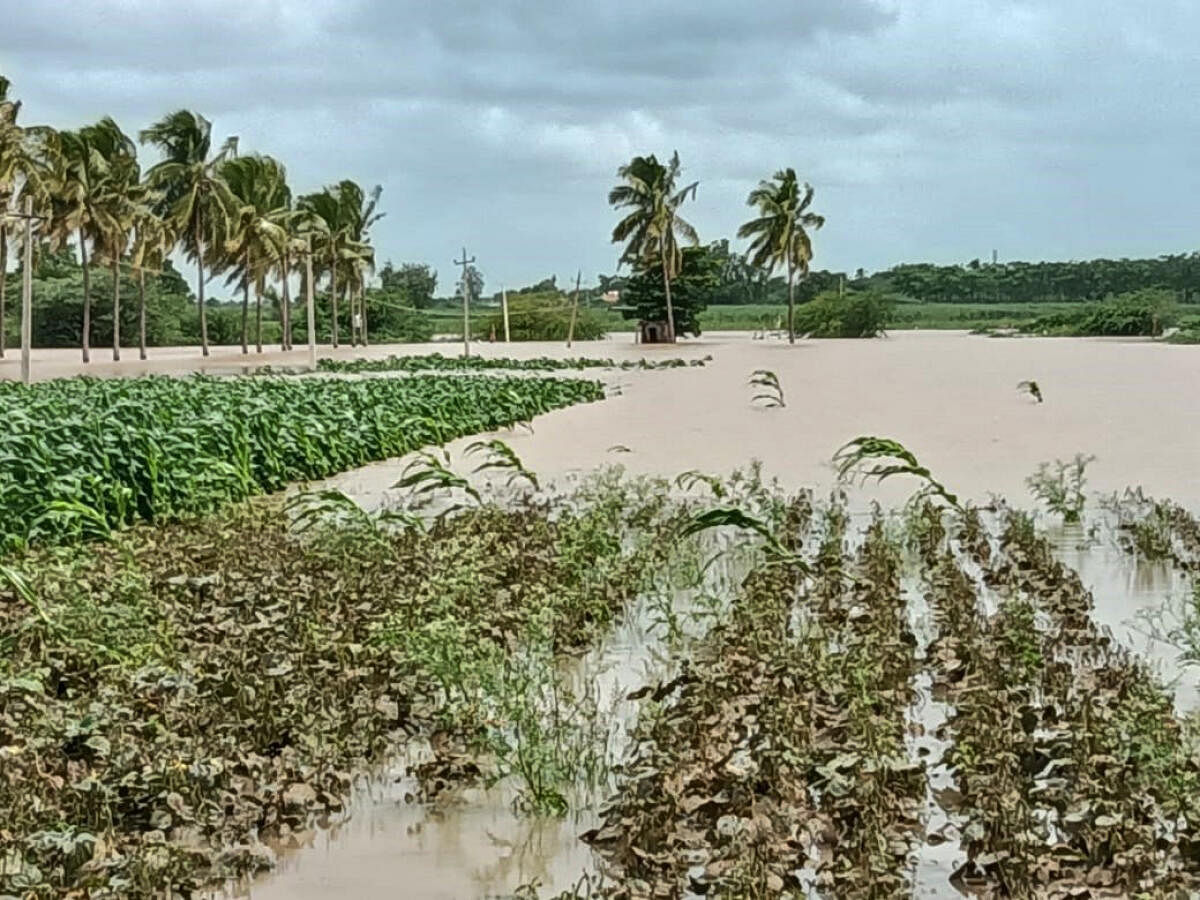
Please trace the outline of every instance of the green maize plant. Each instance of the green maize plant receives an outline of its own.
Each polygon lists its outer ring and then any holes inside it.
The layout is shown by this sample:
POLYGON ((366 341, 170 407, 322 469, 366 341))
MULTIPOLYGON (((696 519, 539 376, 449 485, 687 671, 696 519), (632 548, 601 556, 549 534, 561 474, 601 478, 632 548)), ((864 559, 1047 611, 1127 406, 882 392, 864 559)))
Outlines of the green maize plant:
POLYGON ((962 508, 957 496, 951 493, 933 477, 929 469, 919 463, 914 454, 896 440, 871 436, 861 436, 844 445, 834 454, 833 461, 837 467, 839 480, 846 481, 859 474, 862 481, 873 479, 880 482, 897 475, 911 475, 925 482, 918 495, 931 494, 938 497, 957 510, 962 508))
POLYGON ((185 378, 153 377, 127 380, 67 379, 34 385, 0 384, 0 417, 7 425, 0 437, 0 551, 10 551, 33 543, 92 538, 139 521, 157 521, 207 513, 252 495, 280 490, 291 482, 320 479, 369 462, 394 457, 462 436, 505 428, 559 407, 603 398, 603 386, 594 381, 520 377, 418 375, 402 379, 185 378))
POLYGON ((776 374, 770 370, 760 369, 752 373, 749 384, 761 390, 752 398, 752 402, 761 403, 765 408, 782 407, 786 406, 783 390, 776 374))

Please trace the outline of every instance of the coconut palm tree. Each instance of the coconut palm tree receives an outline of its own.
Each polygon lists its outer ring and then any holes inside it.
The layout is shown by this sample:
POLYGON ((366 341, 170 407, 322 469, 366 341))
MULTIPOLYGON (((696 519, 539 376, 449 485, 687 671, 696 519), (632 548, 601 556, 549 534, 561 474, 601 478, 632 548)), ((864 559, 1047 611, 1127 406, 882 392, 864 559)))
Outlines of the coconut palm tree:
POLYGON ((106 117, 98 122, 74 131, 59 132, 54 135, 48 157, 53 167, 49 177, 51 219, 49 231, 53 244, 61 246, 73 237, 78 241, 83 279, 83 314, 81 344, 82 362, 90 362, 91 299, 88 247, 103 250, 108 235, 113 235, 124 226, 119 220, 122 203, 117 199, 133 145, 111 118, 106 117))
MULTIPOLYGON (((365 305, 365 290, 366 276, 374 271, 374 248, 370 245, 369 229, 386 214, 376 211, 382 191, 382 185, 376 185, 367 196, 358 184, 349 180, 344 180, 336 187, 341 213, 340 217, 346 237, 342 250, 342 259, 347 268, 347 280, 351 287, 352 305, 356 296, 359 319, 358 333, 363 345, 367 345, 367 315, 365 305)), ((355 322, 353 306, 350 319, 355 322)))
POLYGON ((109 134, 110 141, 103 150, 108 168, 103 195, 104 215, 99 225, 99 248, 111 268, 113 282, 112 309, 113 320, 112 353, 114 361, 120 361, 120 267, 122 259, 129 247, 140 205, 147 193, 140 179, 140 172, 136 156, 136 144, 118 129, 109 134))
POLYGON ((0 74, 0 358, 4 357, 6 346, 6 280, 10 221, 6 215, 13 210, 19 195, 25 188, 35 191, 40 187, 43 169, 44 139, 52 132, 45 128, 22 128, 18 123, 21 102, 10 99, 11 82, 0 74))
POLYGON ((228 233, 226 219, 236 210, 237 204, 220 173, 223 162, 237 153, 237 136, 227 138, 216 154, 212 154, 211 122, 192 111, 178 109, 139 133, 140 141, 155 145, 165 157, 147 172, 147 184, 161 192, 159 213, 171 222, 172 230, 179 235, 184 248, 197 265, 197 299, 202 351, 204 357, 209 355, 204 294, 206 247, 212 232, 228 233))
POLYGON ((668 166, 663 166, 654 155, 634 157, 629 163, 618 169, 618 175, 623 181, 608 193, 609 204, 617 208, 630 210, 612 231, 612 242, 627 244, 618 263, 627 263, 634 267, 661 266, 665 297, 669 340, 675 341, 674 316, 670 290, 670 280, 678 275, 682 262, 682 254, 676 233, 693 246, 699 243, 695 229, 678 214, 678 209, 689 196, 694 199, 698 181, 678 189, 677 182, 681 168, 678 153, 674 152, 668 166))
POLYGON ((800 184, 792 167, 776 172, 770 181, 763 180, 748 194, 747 205, 758 208, 759 216, 745 223, 739 228, 738 238, 752 238, 749 252, 752 264, 772 272, 776 266, 786 265, 788 289, 788 333, 790 342, 795 343, 794 314, 794 283, 796 274, 807 275, 812 255, 812 246, 808 230, 818 230, 824 223, 824 218, 809 211, 815 190, 807 183, 800 184))
POLYGON ((138 207, 133 222, 133 239, 130 255, 130 268, 137 276, 139 307, 139 357, 143 360, 147 359, 145 273, 160 274, 168 256, 177 243, 177 236, 171 232, 169 225, 152 210, 157 198, 147 196, 146 202, 138 207))
POLYGON ((314 268, 326 267, 330 281, 331 325, 331 343, 334 348, 339 347, 338 312, 338 273, 341 250, 345 242, 345 234, 342 221, 342 211, 336 187, 327 187, 320 191, 299 197, 297 207, 303 218, 303 229, 311 241, 314 268))
POLYGON ((220 172, 237 204, 234 214, 225 218, 222 246, 225 256, 233 262, 236 274, 243 287, 243 315, 242 330, 243 352, 247 351, 247 293, 250 285, 254 285, 256 300, 256 350, 262 352, 262 299, 266 278, 275 271, 284 254, 288 233, 284 223, 292 216, 290 190, 286 183, 286 171, 283 165, 269 156, 251 155, 226 160, 222 165, 220 172))

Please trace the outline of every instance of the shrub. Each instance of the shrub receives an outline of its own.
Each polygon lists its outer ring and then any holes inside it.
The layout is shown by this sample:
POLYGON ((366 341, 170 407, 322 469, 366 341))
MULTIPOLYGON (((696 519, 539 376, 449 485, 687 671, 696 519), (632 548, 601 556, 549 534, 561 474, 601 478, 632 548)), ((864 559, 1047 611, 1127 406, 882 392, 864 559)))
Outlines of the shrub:
POLYGON ((1113 296, 1099 303, 1083 305, 1079 310, 1064 311, 1040 317, 1022 328, 1023 332, 1047 336, 1156 336, 1175 321, 1176 307, 1172 291, 1160 289, 1144 289, 1113 296))
POLYGON ((842 295, 831 291, 820 294, 807 304, 797 307, 795 328, 798 333, 817 338, 873 338, 883 334, 891 318, 893 303, 890 297, 873 291, 850 291, 842 295))

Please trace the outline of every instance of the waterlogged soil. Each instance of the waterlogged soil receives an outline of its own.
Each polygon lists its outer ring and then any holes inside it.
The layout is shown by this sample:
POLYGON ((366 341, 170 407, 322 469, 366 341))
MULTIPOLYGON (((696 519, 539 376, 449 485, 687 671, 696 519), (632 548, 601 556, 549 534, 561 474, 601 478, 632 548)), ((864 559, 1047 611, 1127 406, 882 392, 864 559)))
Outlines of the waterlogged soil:
POLYGON ((298 536, 275 502, 252 504, 221 518, 129 532, 109 544, 40 551, 7 561, 0 594, 0 895, 53 896, 80 890, 95 896, 146 896, 172 890, 185 895, 271 867, 278 849, 301 841, 315 818, 342 818, 357 775, 380 771, 412 735, 423 736, 434 751, 423 771, 428 795, 437 799, 436 782, 471 784, 480 770, 461 748, 502 745, 503 712, 528 713, 525 659, 547 659, 584 650, 600 638, 672 553, 671 524, 656 490, 597 485, 586 499, 559 498, 551 518, 548 505, 477 509, 420 531, 383 532, 374 524, 341 520, 339 528, 298 536))

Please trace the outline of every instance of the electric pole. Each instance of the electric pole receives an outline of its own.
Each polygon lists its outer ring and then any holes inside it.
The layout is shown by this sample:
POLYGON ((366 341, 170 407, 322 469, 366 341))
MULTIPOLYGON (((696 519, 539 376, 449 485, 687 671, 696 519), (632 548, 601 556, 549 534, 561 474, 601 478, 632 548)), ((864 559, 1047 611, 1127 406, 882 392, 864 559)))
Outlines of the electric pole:
POLYGON ((316 369, 316 344, 313 269, 312 268, 312 239, 310 234, 307 240, 307 246, 305 254, 306 270, 306 303, 308 350, 308 359, 310 368, 316 369))
MULTIPOLYGON (((24 201, 24 212, 20 217, 25 219, 22 274, 21 358, 21 379, 24 384, 30 384, 31 376, 32 298, 32 264, 33 222, 37 217, 33 214, 32 197, 26 194, 24 201)), ((0 273, 0 277, 4 277, 4 273, 0 273)))
POLYGON ((506 344, 510 342, 509 314, 506 289, 502 287, 502 309, 504 332, 504 340, 506 344))
POLYGON ((463 323, 464 357, 470 357, 470 317, 469 310, 470 288, 468 269, 475 261, 474 257, 468 259, 465 247, 462 248, 462 259, 454 261, 454 264, 462 266, 462 279, 461 284, 463 300, 463 323))
POLYGON ((574 293, 574 297, 567 338, 567 348, 571 348, 576 324, 578 309, 579 297, 581 274, 581 270, 577 270, 577 276, 574 293))

